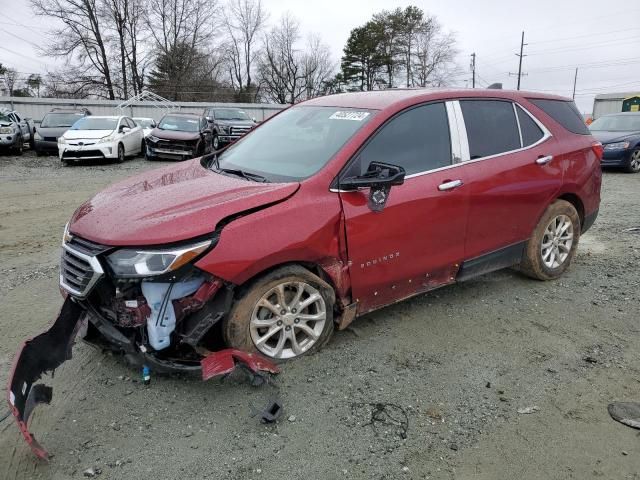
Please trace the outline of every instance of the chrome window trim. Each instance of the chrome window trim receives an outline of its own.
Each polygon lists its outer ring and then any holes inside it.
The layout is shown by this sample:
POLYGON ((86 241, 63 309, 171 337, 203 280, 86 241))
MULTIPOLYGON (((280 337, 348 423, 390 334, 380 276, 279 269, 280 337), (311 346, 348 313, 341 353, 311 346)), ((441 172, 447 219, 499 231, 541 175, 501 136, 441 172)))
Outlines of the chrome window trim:
MULTIPOLYGON (((449 108, 448 104, 451 103, 453 111, 455 115, 457 130, 456 134, 459 140, 463 158, 462 162, 434 169, 405 176, 405 180, 407 180, 429 174, 436 173, 458 167, 464 165, 475 163, 503 156, 521 152, 531 149, 545 142, 553 136, 546 126, 541 122, 527 109, 519 103, 515 101, 507 99, 498 99, 511 102, 514 107, 514 112, 520 133, 520 126, 517 114, 516 105, 522 109, 538 126, 543 131, 543 137, 536 142, 528 146, 488 156, 471 160, 466 127, 459 100, 446 100, 447 113, 449 116, 449 108)), ((353 190, 328 189, 332 193, 349 193, 355 191, 353 190)), ((452 139, 452 150, 453 148, 453 137, 452 139)))
POLYGON ((512 102, 512 106, 517 125, 519 134, 520 143, 520 147, 523 148, 524 146, 522 131, 522 130, 520 122, 518 115, 516 104, 512 102))
POLYGON ((61 267, 59 274, 60 280, 59 282, 61 287, 69 293, 78 298, 82 299, 86 297, 91 291, 96 282, 101 278, 104 273, 104 271, 98 259, 94 256, 87 255, 69 246, 65 243, 62 243, 62 248, 68 251, 72 254, 86 261, 91 267, 93 271, 92 277, 83 291, 80 291, 65 283, 61 267))
POLYGON ((457 119, 453 104, 453 102, 447 101, 445 104, 449 127, 450 137, 450 144, 452 160, 452 164, 460 163, 463 159, 462 154, 462 148, 457 119))

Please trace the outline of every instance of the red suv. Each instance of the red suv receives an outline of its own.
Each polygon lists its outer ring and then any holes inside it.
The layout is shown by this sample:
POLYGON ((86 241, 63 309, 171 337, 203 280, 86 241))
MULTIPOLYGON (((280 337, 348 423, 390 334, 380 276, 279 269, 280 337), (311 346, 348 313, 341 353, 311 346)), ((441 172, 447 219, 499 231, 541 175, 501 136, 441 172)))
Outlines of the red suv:
POLYGON ((567 269, 575 253, 580 235, 596 220, 600 199, 602 147, 589 133, 573 103, 565 98, 531 93, 490 90, 393 90, 336 95, 311 100, 284 110, 223 151, 177 165, 146 172, 105 189, 77 209, 65 230, 59 282, 67 300, 52 330, 28 342, 18 356, 10 386, 10 402, 20 416, 32 385, 42 371, 52 369, 68 357, 68 346, 78 330, 86 341, 113 348, 135 363, 157 371, 198 371, 209 353, 227 347, 287 360, 316 350, 326 343, 334 329, 344 329, 354 318, 375 309, 430 290, 505 267, 518 266, 525 275, 542 280, 556 279, 567 269))

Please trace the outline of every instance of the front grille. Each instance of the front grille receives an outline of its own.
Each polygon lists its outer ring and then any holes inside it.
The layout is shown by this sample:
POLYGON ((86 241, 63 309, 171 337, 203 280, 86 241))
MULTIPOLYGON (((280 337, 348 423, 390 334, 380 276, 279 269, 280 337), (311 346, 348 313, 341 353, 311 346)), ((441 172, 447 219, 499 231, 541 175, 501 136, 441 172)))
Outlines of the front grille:
MULTIPOLYGON (((95 256, 86 254, 76 249, 69 243, 63 245, 60 267, 60 285, 67 291, 73 295, 80 298, 84 298, 88 295, 95 284, 104 272, 99 262, 95 256)), ((77 243, 77 237, 73 238, 77 243)))
POLYGON ((95 243, 85 239, 72 235, 70 240, 66 243, 75 250, 86 255, 92 256, 96 256, 109 250, 111 247, 95 243))
POLYGON ((93 150, 71 151, 68 150, 63 153, 63 158, 75 158, 98 157, 104 157, 103 153, 99 150, 93 150))
POLYGON ((247 133, 247 132, 251 130, 251 126, 233 126, 235 127, 231 127, 231 135, 243 135, 247 133))
POLYGON ((177 141, 173 141, 159 140, 154 146, 154 148, 165 149, 170 150, 183 151, 190 154, 194 146, 191 142, 177 141))

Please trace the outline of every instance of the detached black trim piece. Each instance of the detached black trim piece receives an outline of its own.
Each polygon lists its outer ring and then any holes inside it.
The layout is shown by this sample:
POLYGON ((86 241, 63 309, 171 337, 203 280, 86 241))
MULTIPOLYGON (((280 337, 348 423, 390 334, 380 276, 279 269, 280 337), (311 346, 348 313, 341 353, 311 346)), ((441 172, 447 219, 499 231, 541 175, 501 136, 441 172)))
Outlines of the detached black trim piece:
POLYGON ((521 242, 487 254, 465 261, 460 268, 456 280, 463 281, 480 275, 512 266, 520 263, 526 246, 526 242, 521 242))
POLYGON ((33 385, 44 373, 53 371, 64 362, 70 359, 73 342, 81 322, 79 321, 84 310, 68 296, 55 322, 47 331, 25 342, 15 358, 13 368, 9 381, 8 399, 12 412, 25 439, 35 454, 42 459, 48 459, 48 452, 42 448, 28 429, 28 420, 34 408, 41 403, 50 403, 52 396, 52 388, 42 384, 33 385))
POLYGON ((597 209, 593 212, 585 216, 582 227, 581 234, 583 234, 591 228, 591 227, 595 222, 597 218, 599 211, 599 209, 597 209))

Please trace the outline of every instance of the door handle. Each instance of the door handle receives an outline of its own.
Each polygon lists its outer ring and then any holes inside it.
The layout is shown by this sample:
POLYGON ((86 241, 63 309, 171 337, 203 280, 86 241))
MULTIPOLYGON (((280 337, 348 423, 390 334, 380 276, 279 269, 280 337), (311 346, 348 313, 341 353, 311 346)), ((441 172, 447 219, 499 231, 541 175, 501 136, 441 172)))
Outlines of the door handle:
POLYGON ((439 185, 438 188, 439 191, 448 191, 454 189, 463 185, 462 181, 458 179, 459 180, 456 180, 448 181, 439 185))
POLYGON ((553 156, 552 155, 548 155, 546 156, 542 156, 537 159, 536 162, 539 165, 545 165, 549 163, 553 160, 553 156))

